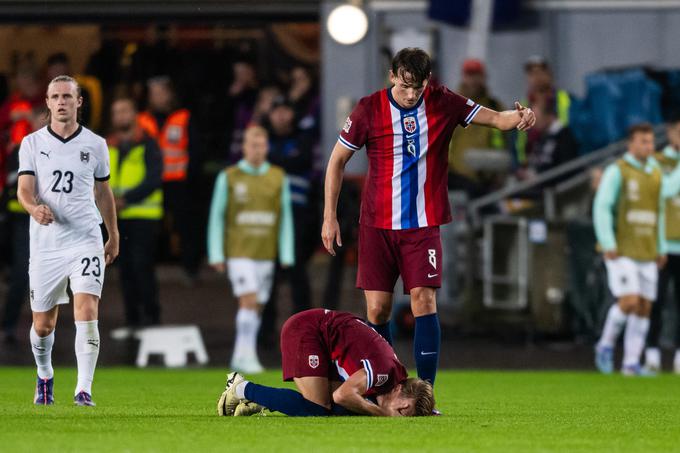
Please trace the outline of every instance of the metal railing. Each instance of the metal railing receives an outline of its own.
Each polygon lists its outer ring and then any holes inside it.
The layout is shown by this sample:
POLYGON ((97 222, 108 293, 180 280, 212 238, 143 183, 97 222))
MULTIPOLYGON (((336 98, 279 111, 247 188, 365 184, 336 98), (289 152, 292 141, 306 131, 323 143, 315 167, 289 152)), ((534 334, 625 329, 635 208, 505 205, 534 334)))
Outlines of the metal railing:
MULTIPOLYGON (((485 208, 489 207, 509 198, 518 197, 529 190, 548 184, 569 174, 601 164, 624 153, 626 148, 626 139, 613 143, 537 175, 533 179, 512 184, 489 194, 470 201, 467 209, 469 218, 472 224, 476 228, 481 226, 482 220, 481 211, 485 208)), ((552 186, 543 189, 543 204, 545 217, 550 220, 554 218, 556 214, 555 198, 557 194, 563 193, 585 182, 589 177, 588 172, 583 171, 552 186)), ((655 136, 657 145, 665 143, 665 125, 660 125, 655 128, 655 136)))

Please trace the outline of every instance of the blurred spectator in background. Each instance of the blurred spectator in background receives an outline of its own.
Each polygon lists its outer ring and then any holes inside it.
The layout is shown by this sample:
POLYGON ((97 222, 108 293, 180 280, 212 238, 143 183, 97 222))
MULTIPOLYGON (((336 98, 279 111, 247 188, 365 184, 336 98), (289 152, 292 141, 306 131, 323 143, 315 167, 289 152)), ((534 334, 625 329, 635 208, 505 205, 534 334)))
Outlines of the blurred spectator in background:
MULTIPOLYGON (((470 167, 466 161, 466 156, 473 150, 503 150, 505 146, 505 140, 500 130, 472 124, 467 128, 457 128, 454 132, 449 147, 449 189, 465 191, 470 198, 478 197, 491 190, 497 185, 497 174, 484 174, 470 167)), ((502 104, 488 93, 485 65, 478 59, 468 59, 462 65, 462 80, 458 90, 463 95, 482 105, 497 111, 505 110, 502 104)))
MULTIPOLYGON (((554 104, 538 103, 533 109, 536 115, 536 123, 533 129, 537 131, 532 133, 536 139, 527 158, 527 164, 522 170, 520 179, 530 179, 539 174, 572 160, 578 156, 578 145, 569 127, 564 124, 558 117, 554 109, 554 104)), ((562 178, 568 178, 571 174, 567 174, 562 178)), ((558 181, 554 179, 553 183, 558 181)))
POLYGON ((199 140, 189 110, 180 107, 171 79, 165 75, 148 80, 148 110, 138 115, 139 125, 149 136, 157 140, 163 159, 163 201, 166 228, 170 231, 170 250, 176 255, 178 250, 189 286, 195 284, 198 274, 201 254, 198 242, 198 229, 200 225, 194 211, 197 206, 193 199, 192 184, 197 181, 196 173, 200 171, 200 149, 199 140))
POLYGON ((281 89, 273 85, 263 87, 260 91, 259 90, 251 119, 252 123, 261 125, 266 124, 268 115, 272 108, 274 101, 283 95, 281 89))
POLYGON ((219 273, 227 271, 234 295, 239 299, 239 309, 236 316, 236 338, 230 368, 245 373, 258 373, 264 371, 257 355, 256 343, 260 324, 260 308, 269 301, 274 276, 275 262, 277 255, 281 266, 288 267, 294 264, 293 227, 290 192, 284 170, 266 161, 269 144, 266 130, 260 126, 250 126, 245 131, 243 145, 243 159, 221 172, 216 179, 211 205, 208 230, 208 252, 210 265, 219 273))
POLYGON ((95 77, 82 74, 74 74, 71 67, 69 57, 63 52, 51 54, 47 59, 46 72, 46 77, 48 82, 60 75, 70 75, 76 79, 80 87, 83 99, 82 110, 79 112, 81 116, 79 122, 90 129, 96 131, 101 130, 101 124, 103 105, 103 95, 100 81, 95 77))
MULTIPOLYGON (((29 283, 28 269, 29 259, 29 216, 17 199, 17 189, 19 161, 19 145, 10 150, 7 161, 7 185, 0 198, 0 203, 6 211, 8 224, 6 229, 11 246, 9 250, 10 254, 10 281, 4 308, 3 322, 4 340, 6 344, 16 344, 16 328, 21 312, 21 308, 27 299, 29 283)), ((47 123, 47 109, 43 106, 33 108, 29 117, 30 127, 29 133, 44 127, 47 123)))
POLYGON ((32 132, 31 121, 31 115, 34 108, 39 108, 45 105, 45 94, 41 83, 36 71, 31 64, 18 67, 14 80, 14 90, 0 107, 0 191, 4 186, 5 179, 4 160, 5 156, 16 150, 25 136, 32 132))
MULTIPOLYGON (((676 311, 676 325, 673 331, 676 350, 674 361, 674 370, 676 374, 680 374, 680 319, 677 315, 680 311, 680 195, 676 194, 666 199, 666 232, 668 255, 668 261, 665 267, 660 270, 657 301, 653 304, 645 358, 646 367, 652 371, 661 372, 661 355, 659 347, 659 340, 663 323, 664 307, 669 297, 669 283, 673 281, 675 301, 678 311, 676 311)), ((656 160, 660 163, 666 176, 675 169, 680 161, 680 117, 669 123, 667 127, 667 136, 669 144, 660 152, 656 154, 656 160)))
POLYGON ((241 157, 241 147, 243 140, 243 133, 247 126, 252 122, 254 109, 258 96, 259 83, 255 66, 250 61, 240 60, 233 63, 233 79, 228 91, 229 102, 228 103, 231 109, 230 114, 228 131, 230 135, 227 142, 229 147, 228 152, 228 162, 235 162, 241 157))
POLYGON ((112 133, 107 139, 110 157, 110 179, 109 183, 114 194, 120 234, 120 253, 118 259, 121 284, 125 308, 126 327, 116 330, 111 334, 117 339, 125 339, 134 333, 134 329, 144 326, 160 324, 160 308, 155 267, 155 254, 160 224, 163 214, 163 202, 162 183, 163 161, 158 145, 137 125, 137 111, 134 100, 128 97, 122 97, 114 101, 111 107, 111 119, 112 133))
POLYGON ((320 126, 319 121, 320 101, 317 84, 310 69, 303 66, 296 66, 291 70, 290 77, 290 87, 288 91, 288 98, 295 112, 297 122, 297 126, 300 130, 308 132, 318 137, 320 126))
MULTIPOLYGON (((541 56, 531 56, 525 64, 525 71, 527 83, 527 99, 522 102, 523 105, 528 105, 534 110, 543 107, 553 111, 564 126, 569 126, 571 99, 568 91, 555 87, 552 71, 547 60, 541 56)), ((513 154, 519 169, 527 164, 527 160, 539 138, 540 131, 537 127, 526 132, 514 131, 513 154)))
MULTIPOLYGON (((270 144, 268 161, 283 168, 287 174, 290 186, 295 232, 295 266, 286 272, 290 284, 295 312, 299 312, 311 307, 311 293, 307 265, 317 245, 316 234, 316 226, 318 222, 312 189, 313 151, 314 137, 308 133, 302 132, 296 127, 294 109, 289 101, 282 97, 275 100, 267 119, 270 144)), ((263 315, 263 341, 270 341, 267 335, 276 336, 275 322, 276 320, 277 288, 282 273, 277 268, 271 297, 263 315)))

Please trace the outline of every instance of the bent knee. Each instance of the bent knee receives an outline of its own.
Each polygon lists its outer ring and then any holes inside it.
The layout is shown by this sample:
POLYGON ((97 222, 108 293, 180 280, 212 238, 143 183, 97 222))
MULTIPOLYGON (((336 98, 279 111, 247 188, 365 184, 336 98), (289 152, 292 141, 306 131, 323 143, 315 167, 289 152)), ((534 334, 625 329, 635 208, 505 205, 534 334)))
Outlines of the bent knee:
POLYGON ((389 321, 391 316, 391 307, 387 304, 368 304, 367 309, 367 317, 370 322, 376 324, 383 324, 389 321))
POLYGON ((413 314, 416 316, 434 313, 436 312, 436 292, 434 288, 426 288, 415 288, 411 290, 411 302, 413 314))

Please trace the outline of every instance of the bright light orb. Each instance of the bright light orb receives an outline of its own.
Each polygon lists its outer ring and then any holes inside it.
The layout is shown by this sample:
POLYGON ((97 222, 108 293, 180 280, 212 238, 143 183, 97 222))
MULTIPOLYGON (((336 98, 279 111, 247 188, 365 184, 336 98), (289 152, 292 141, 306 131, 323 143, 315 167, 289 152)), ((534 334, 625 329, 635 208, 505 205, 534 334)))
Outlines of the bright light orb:
POLYGON ((340 44, 349 45, 357 43, 366 35, 368 28, 368 18, 362 9, 356 6, 350 5, 343 5, 335 8, 328 17, 327 24, 328 31, 332 38, 340 44))

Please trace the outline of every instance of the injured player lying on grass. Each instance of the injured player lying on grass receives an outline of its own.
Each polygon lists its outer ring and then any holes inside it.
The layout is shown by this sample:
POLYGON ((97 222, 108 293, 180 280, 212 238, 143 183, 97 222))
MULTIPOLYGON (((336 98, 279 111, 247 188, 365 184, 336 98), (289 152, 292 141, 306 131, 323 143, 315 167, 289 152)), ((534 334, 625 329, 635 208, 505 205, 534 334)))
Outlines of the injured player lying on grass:
POLYGON ((238 373, 230 373, 227 377, 227 385, 218 402, 218 414, 224 416, 238 416, 253 415, 266 409, 292 416, 368 415, 383 416, 412 416, 433 415, 435 405, 432 387, 428 382, 415 378, 408 378, 405 367, 400 363, 392 348, 378 333, 352 314, 321 309, 313 309, 296 314, 285 323, 281 332, 281 342, 283 377, 285 381, 294 381, 298 391, 288 389, 267 387, 250 382, 238 373))

